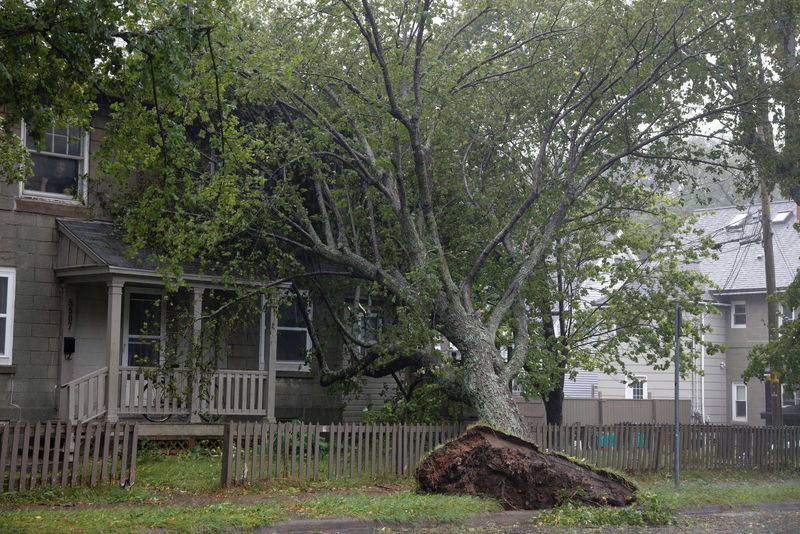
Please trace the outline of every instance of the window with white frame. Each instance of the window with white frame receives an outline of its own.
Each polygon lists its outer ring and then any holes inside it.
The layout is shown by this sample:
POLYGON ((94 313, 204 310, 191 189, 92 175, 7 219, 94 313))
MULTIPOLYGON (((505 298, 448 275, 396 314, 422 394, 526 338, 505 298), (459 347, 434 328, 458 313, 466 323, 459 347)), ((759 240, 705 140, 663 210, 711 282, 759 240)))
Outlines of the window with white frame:
POLYGON ((12 346, 13 336, 15 284, 15 269, 0 268, 0 365, 11 365, 12 361, 12 346))
POLYGON ((645 376, 636 376, 635 378, 626 384, 625 396, 627 399, 642 400, 647 399, 647 380, 645 376))
POLYGON ((746 303, 743 301, 732 302, 731 313, 731 328, 745 328, 747 324, 747 318, 746 303))
POLYGON ((791 320, 795 319, 795 312, 790 306, 786 304, 782 304, 779 312, 778 313, 778 327, 783 325, 784 321, 791 320))
POLYGON ((23 136, 33 164, 33 176, 28 179, 23 186, 24 194, 61 199, 85 199, 86 180, 85 176, 88 171, 88 136, 81 128, 72 126, 49 128, 45 133, 43 143, 38 143, 28 135, 23 122, 23 136))
POLYGON ((734 382, 732 385, 732 409, 733 407, 732 419, 736 421, 747 421, 747 386, 742 383, 738 383, 734 382))
POLYGON ((357 316, 357 330, 356 334, 360 342, 372 344, 376 343, 378 340, 378 335, 381 325, 381 318, 376 314, 366 309, 364 310, 359 310, 357 316))
MULTIPOLYGON (((278 369, 307 371, 309 368, 306 362, 307 356, 312 347, 311 338, 303 316, 300 302, 294 296, 291 301, 279 307, 277 311, 278 316, 277 333, 277 352, 276 357, 278 369)), ((312 311, 309 303, 307 307, 307 312, 310 319, 312 311)), ((304 299, 308 302, 307 295, 303 295, 304 299)))
POLYGON ((126 294, 125 351, 126 366, 146 367, 155 366, 159 364, 163 333, 165 329, 164 316, 161 305, 162 295, 160 291, 141 289, 134 289, 126 294))

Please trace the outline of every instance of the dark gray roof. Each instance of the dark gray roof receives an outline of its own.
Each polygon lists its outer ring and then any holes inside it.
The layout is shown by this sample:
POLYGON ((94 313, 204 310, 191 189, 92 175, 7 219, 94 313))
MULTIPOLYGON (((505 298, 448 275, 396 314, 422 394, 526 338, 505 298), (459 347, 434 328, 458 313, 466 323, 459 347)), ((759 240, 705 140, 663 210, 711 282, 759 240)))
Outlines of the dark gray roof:
MULTIPOLYGON (((717 259, 707 258, 691 266, 705 274, 719 286, 718 292, 728 292, 765 291, 764 249, 762 245, 761 216, 760 204, 740 210, 734 206, 696 211, 700 218, 693 227, 704 230, 704 235, 710 235, 717 245, 717 259), (733 227, 730 224, 737 215, 746 215, 741 224, 733 227)), ((776 279, 777 288, 784 288, 793 280, 800 265, 800 234, 793 228, 797 220, 797 207, 793 201, 775 201, 770 204, 771 215, 774 220, 778 214, 785 213, 785 219, 772 223, 776 279)))
MULTIPOLYGON (((108 266, 149 271, 156 271, 161 264, 148 258, 154 253, 146 248, 141 250, 135 255, 129 258, 126 254, 128 247, 124 242, 122 232, 110 222, 100 221, 87 221, 71 219, 58 219, 58 223, 68 236, 90 251, 108 266)), ((183 264, 184 274, 200 274, 201 270, 198 264, 183 264)))

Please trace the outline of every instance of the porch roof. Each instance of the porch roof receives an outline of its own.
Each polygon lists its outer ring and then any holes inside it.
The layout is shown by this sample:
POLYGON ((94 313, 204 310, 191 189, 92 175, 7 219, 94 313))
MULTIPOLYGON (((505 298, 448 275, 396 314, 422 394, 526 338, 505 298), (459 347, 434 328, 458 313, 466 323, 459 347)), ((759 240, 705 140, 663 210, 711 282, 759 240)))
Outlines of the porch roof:
MULTIPOLYGON (((60 233, 55 271, 58 278, 102 278, 113 275, 158 279, 163 278, 163 273, 158 271, 163 264, 152 259, 153 250, 143 249, 133 256, 126 255, 128 247, 124 241, 121 231, 110 222, 104 221, 89 221, 59 218, 57 224, 60 233)), ((211 283, 219 282, 218 275, 204 273, 202 267, 196 263, 182 263, 183 275, 187 280, 211 283)))

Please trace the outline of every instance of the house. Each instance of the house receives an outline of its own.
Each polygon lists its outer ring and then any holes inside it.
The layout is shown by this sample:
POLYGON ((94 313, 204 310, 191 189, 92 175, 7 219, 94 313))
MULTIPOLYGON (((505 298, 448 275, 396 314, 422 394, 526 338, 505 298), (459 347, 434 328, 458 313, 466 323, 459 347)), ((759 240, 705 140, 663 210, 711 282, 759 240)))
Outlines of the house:
MULTIPOLYGON (((693 373, 680 382, 680 399, 690 399, 695 422, 764 425, 761 414, 766 408, 764 384, 758 380, 743 381, 741 377, 748 363, 747 355, 752 347, 768 341, 765 269, 760 206, 750 206, 742 210, 731 206, 696 212, 699 217, 695 227, 714 240, 715 255, 696 262, 690 267, 708 276, 716 286, 708 289, 706 297, 719 313, 683 319, 701 321, 712 329, 704 339, 725 346, 725 352, 710 355, 701 350, 697 366, 703 373, 693 373)), ((800 267, 800 236, 794 227, 800 215, 800 209, 791 201, 774 201, 770 207, 774 245, 776 283, 779 292, 788 286, 800 267)), ((674 399, 674 369, 659 371, 645 365, 629 362, 628 369, 638 380, 627 384, 622 376, 599 375, 597 388, 604 398, 641 398, 674 399)), ((778 317, 794 317, 794 310, 781 310, 778 317)))
MULTIPOLYGON (((198 318, 222 287, 214 277, 191 265, 183 266, 189 286, 167 306, 159 306, 164 290, 163 278, 145 252, 132 258, 125 254, 125 243, 99 207, 98 197, 109 190, 109 182, 98 171, 94 157, 104 133, 105 117, 96 116, 91 133, 75 128, 50 128, 42 148, 27 138, 24 123, 15 131, 28 148, 34 164, 34 176, 25 183, 0 182, 0 421, 34 421, 58 418, 79 422, 94 419, 110 420, 166 412, 196 421, 198 412, 219 415, 329 422, 342 418, 342 398, 323 389, 304 357, 312 342, 295 301, 280 308, 263 305, 261 314, 226 335, 228 342, 215 353, 220 367, 210 382, 210 400, 196 397, 184 402, 163 398, 161 389, 139 371, 143 361, 159 359, 159 347, 166 347, 176 332, 166 331, 167 316, 181 309, 198 318)), ((202 335, 197 320, 185 323, 188 337, 202 335)), ((311 315, 321 331, 326 328, 327 314, 311 315)), ((190 379, 179 367, 175 372, 179 386, 190 379)), ((342 352, 341 341, 331 340, 327 350, 342 352)))

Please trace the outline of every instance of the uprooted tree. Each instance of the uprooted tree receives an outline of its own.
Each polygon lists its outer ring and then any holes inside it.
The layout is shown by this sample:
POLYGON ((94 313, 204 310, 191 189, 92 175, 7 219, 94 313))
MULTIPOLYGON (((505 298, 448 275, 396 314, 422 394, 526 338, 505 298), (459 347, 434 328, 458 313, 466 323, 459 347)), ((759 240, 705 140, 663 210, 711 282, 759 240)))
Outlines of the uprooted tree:
POLYGON ((683 140, 724 108, 687 88, 708 40, 725 16, 699 18, 692 3, 678 2, 414 2, 361 0, 235 5, 203 4, 203 9, 161 6, 149 15, 142 38, 128 41, 127 71, 110 82, 108 91, 118 95, 107 132, 111 154, 106 167, 110 174, 131 180, 133 194, 116 206, 133 245, 148 245, 176 265, 185 260, 206 261, 231 282, 268 271, 317 278, 313 287, 322 291, 344 276, 350 285, 380 297, 393 314, 372 342, 356 337, 344 320, 336 320, 355 349, 341 366, 333 366, 321 345, 314 352, 323 385, 361 376, 388 376, 409 368, 432 377, 444 393, 471 406, 482 421, 518 436, 530 435, 508 388, 529 357, 532 340, 531 316, 540 313, 531 296, 533 275, 554 251, 557 236, 575 220, 610 212, 617 190, 640 179, 636 160, 699 159, 683 140), (459 360, 432 348, 432 339, 446 339, 459 349, 459 360), (589 196, 594 200, 587 212, 574 207, 589 196))
POLYGON ((561 454, 548 454, 532 443, 482 425, 476 425, 458 438, 438 448, 424 458, 415 471, 420 490, 431 493, 484 495, 494 496, 507 509, 534 509, 549 508, 570 500, 596 505, 626 506, 634 501, 635 485, 618 474, 577 462, 561 454))

